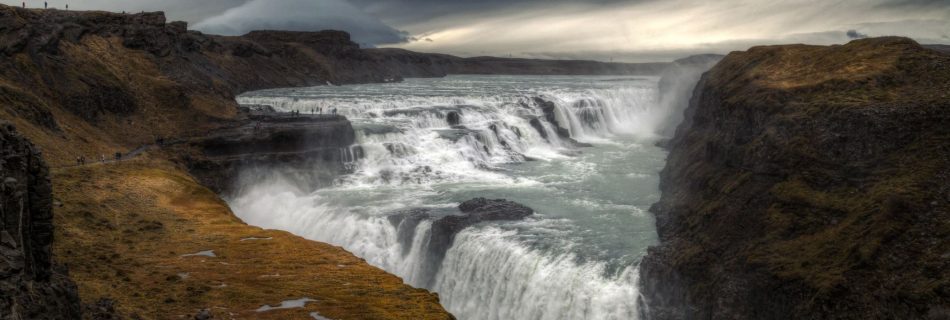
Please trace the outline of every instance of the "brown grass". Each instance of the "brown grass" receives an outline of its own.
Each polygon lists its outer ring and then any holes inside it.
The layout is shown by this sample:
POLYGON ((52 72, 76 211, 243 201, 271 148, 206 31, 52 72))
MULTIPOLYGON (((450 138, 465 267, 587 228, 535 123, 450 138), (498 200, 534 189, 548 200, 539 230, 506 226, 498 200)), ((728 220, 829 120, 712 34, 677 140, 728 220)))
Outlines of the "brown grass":
POLYGON ((136 160, 121 163, 54 170, 54 196, 63 204, 55 208, 56 241, 54 248, 58 261, 68 265, 72 277, 78 283, 83 303, 92 303, 103 297, 117 300, 117 310, 126 317, 136 315, 146 319, 190 317, 204 307, 212 309, 216 319, 309 319, 309 312, 316 312, 333 319, 445 319, 450 317, 439 304, 436 295, 404 285, 400 279, 368 264, 341 248, 300 238, 285 232, 257 228, 241 223, 219 197, 167 162, 156 160, 136 160), (304 308, 259 312, 253 311, 265 304, 278 305, 281 301, 304 297, 316 299, 304 308), (217 257, 181 257, 204 250, 213 250, 217 257), (240 241, 247 237, 273 238, 269 240, 240 241))

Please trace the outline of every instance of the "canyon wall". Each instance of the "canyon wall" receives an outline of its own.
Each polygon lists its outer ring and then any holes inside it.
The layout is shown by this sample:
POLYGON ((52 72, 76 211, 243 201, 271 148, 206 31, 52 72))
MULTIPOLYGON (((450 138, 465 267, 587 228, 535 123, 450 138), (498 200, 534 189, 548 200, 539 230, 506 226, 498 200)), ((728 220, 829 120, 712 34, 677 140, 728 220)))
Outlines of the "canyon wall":
POLYGON ((0 319, 78 319, 80 314, 80 304, 76 286, 68 277, 64 270, 54 263, 52 255, 53 233, 53 198, 48 168, 34 146, 17 132, 9 122, 0 121, 0 195, 0 273, 0 319))
POLYGON ((666 167, 661 171, 661 200, 652 207, 661 243, 649 250, 641 265, 644 311, 654 319, 946 319, 950 313, 950 189, 950 55, 923 47, 906 38, 873 38, 830 47, 798 45, 756 47, 730 54, 702 77, 672 141, 666 167))

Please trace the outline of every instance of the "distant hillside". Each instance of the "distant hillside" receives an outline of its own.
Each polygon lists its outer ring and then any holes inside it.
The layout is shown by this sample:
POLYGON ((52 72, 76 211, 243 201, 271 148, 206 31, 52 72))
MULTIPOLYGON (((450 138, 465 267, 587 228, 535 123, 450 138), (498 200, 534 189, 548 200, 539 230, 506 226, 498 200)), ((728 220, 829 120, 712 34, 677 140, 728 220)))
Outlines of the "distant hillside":
POLYGON ((449 55, 437 54, 419 53, 401 49, 385 48, 387 49, 365 49, 371 54, 388 66, 392 67, 392 73, 397 73, 408 77, 417 76, 426 76, 425 72, 443 74, 494 74, 517 75, 660 75, 671 63, 612 63, 582 60, 552 60, 486 57, 461 58, 449 55))

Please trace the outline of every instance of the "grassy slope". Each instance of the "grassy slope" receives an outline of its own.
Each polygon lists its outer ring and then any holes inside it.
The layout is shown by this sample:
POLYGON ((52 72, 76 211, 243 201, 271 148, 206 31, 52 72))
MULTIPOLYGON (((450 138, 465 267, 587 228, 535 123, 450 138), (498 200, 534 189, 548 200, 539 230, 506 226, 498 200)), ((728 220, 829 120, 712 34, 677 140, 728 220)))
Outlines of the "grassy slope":
POLYGON ((399 278, 385 273, 338 247, 305 240, 285 232, 263 229, 246 225, 234 216, 219 197, 164 160, 144 160, 53 170, 54 195, 63 204, 55 208, 56 241, 54 249, 59 261, 68 265, 71 275, 79 285, 82 298, 87 303, 103 298, 115 299, 121 314, 127 317, 134 314, 147 319, 162 319, 194 314, 203 308, 212 308, 216 318, 308 319, 313 311, 334 319, 444 319, 448 317, 434 296, 426 291, 405 286, 399 278), (316 299, 304 308, 257 313, 253 311, 265 304, 278 305, 281 301, 303 297, 316 299), (204 250, 213 250, 217 257, 180 257, 204 250), (240 241, 249 237, 273 239, 240 241))
MULTIPOLYGON (((217 196, 195 183, 184 170, 165 162, 167 155, 153 154, 145 160, 106 166, 94 165, 84 168, 63 168, 82 154, 89 160, 154 142, 157 137, 173 138, 200 135, 235 117, 236 105, 228 86, 217 80, 187 73, 188 68, 202 68, 179 56, 159 57, 124 46, 122 37, 87 34, 78 42, 60 41, 54 53, 28 49, 0 58, 0 119, 11 121, 23 135, 39 146, 53 171, 54 194, 64 205, 55 209, 55 260, 69 264, 84 303, 91 304, 105 297, 115 299, 121 314, 161 319, 194 313, 204 307, 226 307, 214 310, 218 319, 234 312, 242 317, 307 318, 307 313, 297 309, 285 315, 278 311, 264 314, 248 313, 260 306, 305 296, 321 300, 307 306, 327 316, 340 319, 379 318, 448 318, 436 295, 404 285, 398 278, 368 264, 344 250, 275 231, 265 231, 241 223, 217 196), (180 259, 179 255, 212 248, 220 257, 180 259), (251 235, 275 238, 267 241, 238 241, 251 235), (186 85, 173 79, 189 77, 199 85, 186 85), (176 273, 189 272, 190 278, 175 280, 176 273), (278 273, 283 276, 269 278, 260 276, 278 273), (223 282, 228 287, 214 288, 223 282)), ((10 25, 52 26, 49 22, 30 20, 55 11, 25 11, 0 5, 0 12, 10 25)), ((223 52, 208 52, 192 58, 226 62, 238 59, 223 52)), ((105 19, 106 13, 75 13, 105 19)))

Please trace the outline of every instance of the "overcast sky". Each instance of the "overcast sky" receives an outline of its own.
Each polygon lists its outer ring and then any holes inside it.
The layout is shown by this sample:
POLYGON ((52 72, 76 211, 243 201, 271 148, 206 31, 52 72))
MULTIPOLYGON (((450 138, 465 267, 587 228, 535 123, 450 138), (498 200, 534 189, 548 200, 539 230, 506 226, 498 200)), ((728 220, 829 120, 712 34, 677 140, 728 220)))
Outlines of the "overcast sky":
MULTIPOLYGON (((482 0, 91 0, 74 0, 69 2, 71 9, 92 9, 118 11, 165 11, 170 19, 188 21, 192 29, 219 34, 241 34, 254 29, 316 30, 333 28, 349 31, 355 40, 364 45, 400 47, 418 51, 447 53, 465 56, 486 55, 551 58, 575 58, 624 61, 666 61, 696 53, 724 53, 761 44, 797 43, 827 44, 842 43, 858 37, 892 35, 910 36, 920 42, 950 44, 950 0, 792 0, 780 1, 746 0, 482 0)), ((67 0, 51 0, 49 5, 62 8, 67 0)), ((42 6, 42 1, 26 1, 29 6, 42 6)), ((5 4, 19 5, 20 1, 0 0, 5 4)))

